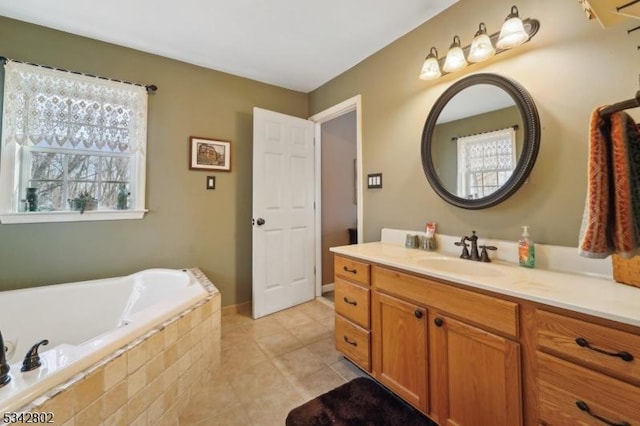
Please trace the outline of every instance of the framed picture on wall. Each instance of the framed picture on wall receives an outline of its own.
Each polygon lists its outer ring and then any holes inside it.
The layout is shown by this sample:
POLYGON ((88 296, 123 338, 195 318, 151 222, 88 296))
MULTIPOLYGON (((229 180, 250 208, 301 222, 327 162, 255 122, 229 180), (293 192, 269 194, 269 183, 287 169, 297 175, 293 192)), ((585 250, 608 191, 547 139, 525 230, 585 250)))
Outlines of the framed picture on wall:
POLYGON ((231 142, 229 141, 211 139, 191 136, 189 140, 190 157, 189 168, 193 170, 224 171, 231 171, 231 142))

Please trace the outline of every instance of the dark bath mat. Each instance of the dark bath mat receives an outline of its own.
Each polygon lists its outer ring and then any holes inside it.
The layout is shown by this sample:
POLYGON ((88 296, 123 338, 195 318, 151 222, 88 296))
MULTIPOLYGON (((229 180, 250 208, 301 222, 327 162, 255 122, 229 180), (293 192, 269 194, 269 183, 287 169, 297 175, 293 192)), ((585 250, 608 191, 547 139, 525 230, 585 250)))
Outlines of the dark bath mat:
POLYGON ((368 378, 359 377, 314 399, 294 409, 289 413, 286 419, 286 426, 325 426, 329 425, 350 426, 437 426, 418 411, 401 400, 376 382, 368 378))

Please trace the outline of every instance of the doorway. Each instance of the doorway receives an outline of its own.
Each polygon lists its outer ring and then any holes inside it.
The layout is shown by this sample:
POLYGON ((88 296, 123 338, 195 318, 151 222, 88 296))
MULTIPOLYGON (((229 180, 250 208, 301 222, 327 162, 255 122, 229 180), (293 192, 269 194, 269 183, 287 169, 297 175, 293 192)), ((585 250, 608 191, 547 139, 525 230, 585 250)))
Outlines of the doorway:
POLYGON ((358 95, 309 118, 316 123, 316 287, 316 297, 322 296, 332 301, 333 289, 333 254, 329 251, 330 247, 345 245, 362 241, 362 153, 360 96, 358 95))

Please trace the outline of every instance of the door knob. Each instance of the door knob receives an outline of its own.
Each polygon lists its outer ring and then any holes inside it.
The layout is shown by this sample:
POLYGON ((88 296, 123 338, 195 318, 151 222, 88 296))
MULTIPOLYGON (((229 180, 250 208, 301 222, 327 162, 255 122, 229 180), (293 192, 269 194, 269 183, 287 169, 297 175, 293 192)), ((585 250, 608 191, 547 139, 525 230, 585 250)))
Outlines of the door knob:
POLYGON ((257 223, 258 226, 261 226, 265 224, 266 223, 264 219, 262 218, 258 218, 256 223, 257 223))

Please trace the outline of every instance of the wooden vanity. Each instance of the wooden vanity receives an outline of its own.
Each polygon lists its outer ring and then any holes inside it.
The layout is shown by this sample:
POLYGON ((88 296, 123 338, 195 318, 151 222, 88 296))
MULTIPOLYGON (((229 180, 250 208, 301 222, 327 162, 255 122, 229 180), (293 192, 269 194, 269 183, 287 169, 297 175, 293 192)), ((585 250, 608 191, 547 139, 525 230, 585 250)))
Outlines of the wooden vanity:
MULTIPOLYGON (((640 425, 640 326, 617 321, 469 285, 399 267, 395 261, 374 260, 357 248, 335 250, 335 348, 393 392, 441 425, 476 426, 553 425, 640 425)), ((637 297, 634 304, 640 309, 640 291, 622 289, 637 297)), ((612 297, 603 290, 602 298, 612 297)))

